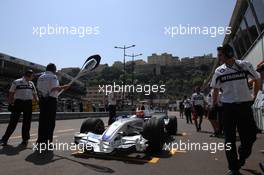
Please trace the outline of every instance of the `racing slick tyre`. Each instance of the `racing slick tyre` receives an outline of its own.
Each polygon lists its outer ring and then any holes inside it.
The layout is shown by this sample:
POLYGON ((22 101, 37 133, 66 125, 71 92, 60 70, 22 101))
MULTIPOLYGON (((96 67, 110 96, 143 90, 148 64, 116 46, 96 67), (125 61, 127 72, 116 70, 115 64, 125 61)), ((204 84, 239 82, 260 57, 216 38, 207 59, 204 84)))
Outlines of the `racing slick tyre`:
POLYGON ((168 125, 166 125, 166 129, 168 134, 171 135, 176 135, 177 133, 177 118, 175 117, 171 117, 170 116, 168 125))
POLYGON ((160 118, 152 118, 145 122, 143 126, 143 131, 142 136, 146 139, 148 140, 148 145, 147 150, 149 150, 151 152, 158 152, 162 151, 162 150, 164 143, 164 138, 165 134, 164 129, 164 120, 160 118))
POLYGON ((102 134, 104 131, 105 130, 103 121, 100 119, 93 118, 89 118, 84 121, 83 122, 80 129, 80 133, 86 133, 91 132, 95 134, 102 134))

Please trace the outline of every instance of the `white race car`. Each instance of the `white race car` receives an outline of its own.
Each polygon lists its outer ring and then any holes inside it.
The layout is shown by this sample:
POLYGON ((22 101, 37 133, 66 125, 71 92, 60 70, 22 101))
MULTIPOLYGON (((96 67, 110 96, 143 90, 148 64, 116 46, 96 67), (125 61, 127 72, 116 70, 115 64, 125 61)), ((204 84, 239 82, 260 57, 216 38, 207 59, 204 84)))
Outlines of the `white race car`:
POLYGON ((127 149, 134 148, 138 151, 142 152, 148 150, 152 152, 158 152, 162 150, 165 140, 166 136, 171 135, 176 135, 177 131, 177 117, 170 117, 165 116, 161 117, 152 117, 148 119, 144 118, 140 118, 135 115, 126 116, 118 117, 115 122, 106 129, 102 120, 97 118, 89 118, 84 121, 81 126, 80 132, 75 134, 74 139, 76 144, 81 144, 86 147, 86 151, 97 153, 112 153, 119 149, 127 149))

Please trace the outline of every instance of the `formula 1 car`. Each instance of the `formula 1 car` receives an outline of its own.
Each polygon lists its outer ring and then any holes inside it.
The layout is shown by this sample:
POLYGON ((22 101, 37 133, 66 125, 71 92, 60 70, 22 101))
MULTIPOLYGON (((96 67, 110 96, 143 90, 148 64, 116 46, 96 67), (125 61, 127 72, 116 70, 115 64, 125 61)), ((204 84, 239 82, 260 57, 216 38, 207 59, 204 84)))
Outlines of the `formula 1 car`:
POLYGON ((120 149, 127 149, 134 148, 140 152, 148 151, 153 152, 159 152, 162 150, 166 137, 172 135, 176 135, 177 131, 177 118, 175 117, 162 116, 162 117, 141 118, 134 115, 125 116, 117 117, 116 121, 112 124, 105 130, 104 124, 102 120, 97 118, 89 118, 84 121, 81 126, 80 132, 75 134, 74 138, 76 144, 80 144, 84 145, 89 148, 88 152, 101 153, 113 153, 120 149))

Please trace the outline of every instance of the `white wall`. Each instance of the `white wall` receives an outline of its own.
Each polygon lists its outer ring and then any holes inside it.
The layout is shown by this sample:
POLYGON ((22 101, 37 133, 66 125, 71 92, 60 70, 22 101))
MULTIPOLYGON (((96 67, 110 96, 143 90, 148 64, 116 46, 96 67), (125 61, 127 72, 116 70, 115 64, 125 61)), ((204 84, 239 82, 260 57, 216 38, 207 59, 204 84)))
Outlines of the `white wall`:
POLYGON ((245 58, 245 60, 246 60, 253 64, 254 67, 256 68, 259 63, 264 60, 264 36, 261 37, 263 38, 256 43, 258 44, 256 44, 245 58))

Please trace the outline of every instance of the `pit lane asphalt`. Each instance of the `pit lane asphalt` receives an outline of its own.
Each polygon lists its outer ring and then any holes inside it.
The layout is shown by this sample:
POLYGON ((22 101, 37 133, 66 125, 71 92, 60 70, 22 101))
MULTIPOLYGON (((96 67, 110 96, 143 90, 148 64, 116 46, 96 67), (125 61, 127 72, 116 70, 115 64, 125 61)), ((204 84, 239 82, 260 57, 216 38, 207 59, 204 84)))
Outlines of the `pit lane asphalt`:
MULTIPOLYGON (((132 153, 125 156, 123 152, 116 155, 104 156, 97 156, 88 154, 81 154, 74 150, 56 150, 43 155, 36 154, 32 149, 37 137, 37 132, 38 122, 32 122, 31 129, 31 139, 29 145, 25 148, 19 146, 21 139, 21 123, 19 123, 15 132, 10 139, 8 147, 0 147, 0 175, 13 175, 17 174, 22 175, 36 174, 41 175, 67 175, 102 174, 125 175, 213 175, 223 175, 227 170, 227 164, 224 151, 219 151, 214 154, 209 151, 182 151, 178 150, 170 153, 164 152, 157 155, 153 155, 138 153, 132 153)), ((170 115, 176 115, 178 118, 178 126, 179 134, 171 142, 179 143, 180 141, 186 143, 213 143, 223 142, 223 139, 209 137, 212 131, 209 121, 205 119, 202 128, 202 132, 197 133, 194 126, 186 123, 185 119, 180 119, 178 113, 170 112, 170 115)), ((84 119, 77 119, 75 120, 63 120, 57 121, 54 137, 54 143, 72 143, 74 133, 79 131, 80 125, 84 119)), ((259 151, 264 149, 264 135, 259 133, 258 138, 255 144, 252 155, 247 162, 241 173, 245 175, 258 175, 262 173, 258 165, 259 162, 264 161, 264 155, 259 151)), ((7 124, 0 124, 0 135, 2 136, 6 128, 7 124)), ((106 122, 107 118, 101 118, 106 122)))

